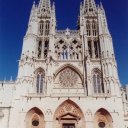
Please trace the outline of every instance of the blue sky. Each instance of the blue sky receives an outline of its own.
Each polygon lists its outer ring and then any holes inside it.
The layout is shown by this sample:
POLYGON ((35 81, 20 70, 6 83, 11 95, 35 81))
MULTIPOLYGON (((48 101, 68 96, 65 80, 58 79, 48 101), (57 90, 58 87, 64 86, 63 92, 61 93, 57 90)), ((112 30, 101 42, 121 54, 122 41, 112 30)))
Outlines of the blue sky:
MULTIPOLYGON (((22 48, 23 38, 25 34, 27 27, 30 12, 33 1, 34 0, 0 0, 0 80, 4 80, 5 77, 8 81, 12 75, 14 80, 15 78, 16 80, 18 69, 18 60, 19 60, 22 48)), ((106 12, 109 28, 111 34, 113 38, 115 53, 118 66, 119 76, 121 83, 124 85, 128 83, 128 7, 128 1, 126 0, 95 0, 97 4, 101 1, 102 2, 106 12)), ((77 20, 79 13, 80 0, 54 0, 55 2, 56 8, 57 24, 57 28, 60 29, 66 29, 67 27, 71 29, 76 29, 77 20)), ((38 0, 36 0, 36 3, 38 3, 38 0)))

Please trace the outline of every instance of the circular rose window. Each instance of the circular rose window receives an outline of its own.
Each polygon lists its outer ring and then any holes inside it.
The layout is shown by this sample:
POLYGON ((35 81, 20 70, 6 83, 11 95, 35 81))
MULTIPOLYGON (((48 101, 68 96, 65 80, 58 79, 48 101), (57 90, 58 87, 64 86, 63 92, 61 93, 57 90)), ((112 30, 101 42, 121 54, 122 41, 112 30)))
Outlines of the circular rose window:
POLYGON ((99 128, 105 128, 105 123, 103 122, 99 122, 99 128))
POLYGON ((39 125, 39 121, 35 120, 33 121, 32 122, 33 127, 34 126, 38 126, 39 125))
POLYGON ((67 87, 72 87, 76 85, 78 78, 77 74, 72 70, 69 68, 67 68, 61 72, 59 78, 60 84, 61 86, 66 88, 67 87))

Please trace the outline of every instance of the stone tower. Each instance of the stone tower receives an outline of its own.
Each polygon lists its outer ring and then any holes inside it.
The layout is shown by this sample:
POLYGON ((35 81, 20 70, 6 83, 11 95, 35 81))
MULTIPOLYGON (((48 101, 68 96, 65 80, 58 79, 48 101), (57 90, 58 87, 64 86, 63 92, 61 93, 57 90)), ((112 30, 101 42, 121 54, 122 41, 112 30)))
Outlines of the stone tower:
MULTIPOLYGON (((74 31, 67 29, 64 31, 60 31, 56 30, 56 20, 55 7, 54 2, 51 8, 50 0, 40 0, 38 7, 34 2, 33 4, 30 17, 28 25, 28 29, 26 34, 24 38, 23 48, 21 58, 19 64, 19 68, 18 81, 26 82, 26 86, 23 87, 24 93, 42 93, 45 95, 51 95, 54 89, 52 85, 55 82, 53 78, 57 69, 59 70, 59 67, 66 65, 71 68, 65 69, 64 73, 65 72, 70 72, 72 68, 79 71, 77 73, 82 81, 78 81, 81 85, 81 91, 83 95, 90 96, 95 95, 99 96, 100 95, 107 96, 111 95, 115 96, 119 96, 119 81, 117 71, 117 67, 114 54, 113 47, 112 39, 109 31, 105 14, 102 4, 100 6, 96 7, 94 0, 87 0, 82 3, 81 2, 80 11, 79 26, 78 30, 74 30, 74 31), (37 83, 40 85, 37 89, 36 82, 38 81, 37 78, 42 79, 42 83, 37 83), (52 84, 47 82, 50 81, 52 84)), ((63 81, 63 77, 62 81, 57 81, 63 86, 67 86, 63 89, 75 88, 74 83, 70 83, 73 78, 63 81), (66 85, 66 81, 69 81, 68 85, 66 85)))

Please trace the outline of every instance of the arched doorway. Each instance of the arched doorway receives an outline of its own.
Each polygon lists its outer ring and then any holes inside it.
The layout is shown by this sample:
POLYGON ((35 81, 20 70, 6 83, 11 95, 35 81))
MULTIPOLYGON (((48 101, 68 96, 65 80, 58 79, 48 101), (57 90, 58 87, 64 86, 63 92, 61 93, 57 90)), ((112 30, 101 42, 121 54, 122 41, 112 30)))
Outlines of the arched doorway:
POLYGON ((26 128, 44 128, 44 124, 45 126, 44 121, 44 116, 41 110, 35 107, 30 110, 29 111, 26 116, 26 128))
POLYGON ((84 116, 81 110, 74 102, 70 100, 67 100, 61 104, 57 109, 55 112, 54 117, 54 128, 76 128, 83 127, 85 128, 85 125, 84 116))
POLYGON ((95 115, 94 120, 94 128, 113 128, 113 124, 112 123, 113 121, 111 116, 109 112, 106 110, 102 108, 98 110, 95 115))

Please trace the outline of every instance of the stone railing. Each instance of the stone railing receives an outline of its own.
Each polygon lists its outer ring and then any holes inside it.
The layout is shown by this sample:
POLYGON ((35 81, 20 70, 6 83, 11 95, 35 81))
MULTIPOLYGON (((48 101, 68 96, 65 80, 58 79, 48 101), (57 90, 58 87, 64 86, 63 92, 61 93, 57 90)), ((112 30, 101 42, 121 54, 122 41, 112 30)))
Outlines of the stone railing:
POLYGON ((71 30, 68 29, 64 30, 57 30, 56 32, 56 36, 79 36, 79 31, 75 30, 71 30))

